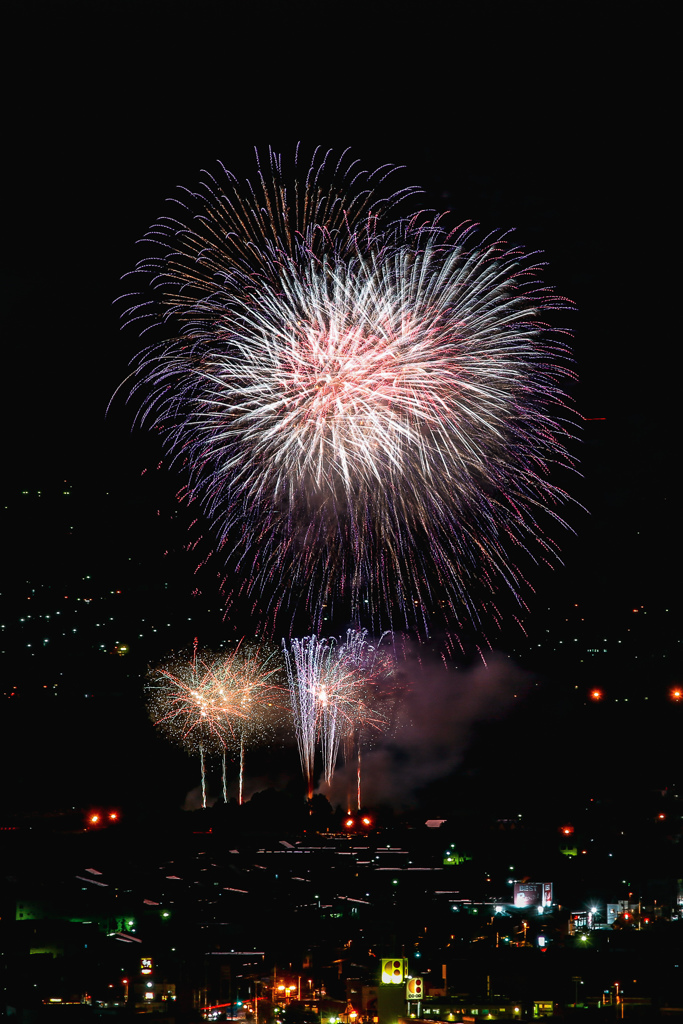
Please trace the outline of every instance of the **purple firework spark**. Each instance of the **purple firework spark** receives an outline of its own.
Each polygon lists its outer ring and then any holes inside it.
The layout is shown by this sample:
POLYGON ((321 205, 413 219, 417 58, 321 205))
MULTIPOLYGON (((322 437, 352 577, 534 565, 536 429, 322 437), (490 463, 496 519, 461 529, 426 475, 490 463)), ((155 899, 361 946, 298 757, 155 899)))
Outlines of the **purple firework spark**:
POLYGON ((323 157, 287 190, 279 156, 271 155, 270 177, 259 169, 259 184, 240 187, 226 171, 180 201, 177 218, 163 218, 150 234, 158 242, 158 254, 136 268, 157 292, 149 304, 133 303, 129 315, 149 324, 160 320, 169 339, 144 351, 133 376, 143 394, 141 418, 160 428, 168 451, 184 465, 189 500, 199 502, 236 581, 227 601, 248 595, 267 604, 272 625, 281 607, 304 598, 319 629, 324 609, 344 601, 354 621, 414 627, 426 634, 430 615, 478 620, 483 598, 472 591, 508 588, 520 599, 525 582, 511 555, 518 548, 537 561, 557 558, 557 547, 545 528, 560 525, 567 494, 550 478, 556 469, 574 467, 568 446, 575 428, 566 393, 573 376, 567 341, 545 323, 549 311, 571 305, 541 281, 542 264, 503 234, 483 235, 471 223, 449 231, 427 214, 398 220, 391 210, 402 194, 380 196, 377 189, 385 170, 368 175, 323 157))

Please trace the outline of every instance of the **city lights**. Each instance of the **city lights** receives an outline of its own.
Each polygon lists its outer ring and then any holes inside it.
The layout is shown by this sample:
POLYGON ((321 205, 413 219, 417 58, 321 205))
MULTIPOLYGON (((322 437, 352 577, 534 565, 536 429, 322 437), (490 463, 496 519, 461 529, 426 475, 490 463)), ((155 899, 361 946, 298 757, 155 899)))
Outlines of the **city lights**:
POLYGON ((68 3, 32 18, 32 4, 12 4, 28 24, 8 34, 9 106, 6 209, 6 331, 5 559, 0 597, 4 780, 0 827, 0 971, 5 1011, 26 1017, 190 1019, 228 1024, 449 1024, 487 1020, 643 1019, 681 1006, 683 903, 683 649, 680 583, 679 411, 669 270, 675 188, 664 185, 665 152, 675 138, 662 41, 676 38, 652 8, 631 16, 481 5, 430 14, 429 5, 352 16, 334 4, 306 16, 265 5, 188 5, 181 17, 159 5, 89 5, 85 28, 68 3), (265 149, 262 127, 275 123, 277 148, 265 149), (132 232, 156 219, 134 250, 132 232), (120 311, 128 334, 118 337, 112 317, 120 311))

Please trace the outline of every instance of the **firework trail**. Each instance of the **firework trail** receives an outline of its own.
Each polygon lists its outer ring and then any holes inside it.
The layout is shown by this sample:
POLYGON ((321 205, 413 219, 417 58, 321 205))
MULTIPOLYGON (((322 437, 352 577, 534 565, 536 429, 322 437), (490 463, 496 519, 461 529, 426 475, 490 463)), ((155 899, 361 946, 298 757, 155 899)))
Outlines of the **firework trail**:
POLYGON ((545 321, 552 311, 570 306, 541 281, 542 264, 503 234, 483 236, 473 224, 449 231, 427 214, 396 220, 392 208, 403 195, 379 194, 381 174, 363 175, 328 158, 317 160, 288 193, 279 157, 271 154, 270 176, 259 169, 259 185, 242 187, 225 171, 179 201, 176 218, 163 218, 150 233, 158 253, 138 265, 137 272, 156 292, 146 303, 132 296, 129 317, 149 327, 159 322, 169 340, 142 352, 133 375, 141 396, 141 419, 160 429, 168 452, 184 465, 188 501, 198 501, 237 580, 227 602, 250 595, 274 621, 282 608, 303 599, 319 629, 323 608, 345 603, 356 622, 365 614, 376 625, 401 623, 426 635, 430 616, 479 621, 480 611, 502 586, 521 599, 525 581, 510 555, 517 549, 537 561, 553 561, 558 549, 544 528, 564 525, 560 512, 568 497, 549 477, 574 465, 568 447, 574 428, 566 394, 572 376, 568 344, 545 321))
POLYGON ((377 641, 370 639, 367 629, 357 630, 349 628, 338 649, 338 656, 341 661, 352 665, 366 675, 371 677, 375 680, 381 677, 388 677, 393 673, 395 665, 394 653, 390 644, 383 644, 385 639, 394 640, 390 630, 383 633, 377 641))
POLYGON ((196 191, 178 188, 170 214, 159 219, 144 237, 153 244, 154 254, 140 261, 134 273, 153 280, 153 288, 161 294, 162 312, 145 291, 129 293, 128 318, 181 323, 184 335, 204 334, 208 318, 217 319, 245 286, 245 277, 264 279, 277 287, 282 256, 295 260, 322 257, 332 248, 340 254, 353 248, 353 234, 368 218, 387 217, 394 206, 420 189, 409 187, 387 193, 384 183, 398 168, 388 164, 368 173, 345 151, 335 159, 331 150, 324 152, 318 147, 309 166, 301 167, 297 150, 293 176, 283 170, 282 156, 269 149, 266 167, 256 153, 257 180, 241 182, 219 161, 217 173, 205 171, 196 191))

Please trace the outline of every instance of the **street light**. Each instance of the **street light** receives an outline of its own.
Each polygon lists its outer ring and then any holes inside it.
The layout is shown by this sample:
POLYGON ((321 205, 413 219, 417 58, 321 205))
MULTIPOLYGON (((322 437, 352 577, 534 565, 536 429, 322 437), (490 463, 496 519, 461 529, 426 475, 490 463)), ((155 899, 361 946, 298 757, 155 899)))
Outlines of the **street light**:
POLYGON ((254 1024, 258 1024, 258 986, 260 982, 256 979, 254 979, 254 1024))
POLYGON ((619 982, 615 982, 614 985, 616 992, 616 1005, 621 1007, 619 1016, 623 1019, 624 1017, 624 1012, 623 991, 621 987, 619 982))
POLYGON ((584 983, 580 976, 573 976, 572 980, 575 986, 575 995, 574 1008, 576 1009, 578 1002, 578 986, 579 984, 583 985, 584 983))

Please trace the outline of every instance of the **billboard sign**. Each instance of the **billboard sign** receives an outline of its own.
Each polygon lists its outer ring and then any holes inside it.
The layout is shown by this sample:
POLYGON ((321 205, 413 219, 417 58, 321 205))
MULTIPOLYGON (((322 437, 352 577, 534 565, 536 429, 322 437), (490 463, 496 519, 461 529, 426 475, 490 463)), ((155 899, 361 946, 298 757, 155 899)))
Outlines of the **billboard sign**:
POLYGON ((423 998, 423 978, 412 978, 407 982, 406 989, 406 1000, 419 1000, 423 998))
POLYGON ((530 882, 516 882, 514 885, 514 907, 521 909, 525 909, 533 907, 538 907, 543 908, 551 906, 553 901, 553 888, 552 883, 530 882))
POLYGON ((400 958, 390 958, 381 960, 381 983, 385 985, 395 985, 402 984, 406 981, 408 963, 406 959, 400 958))

